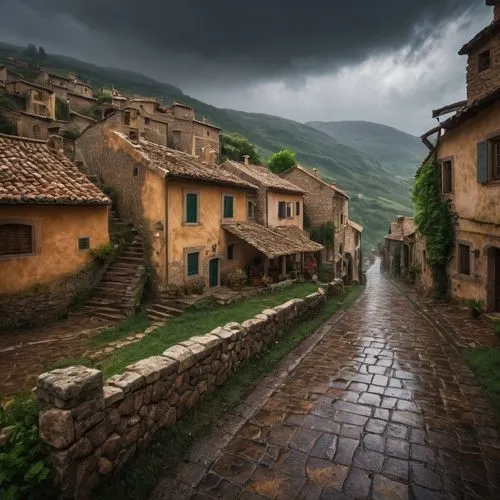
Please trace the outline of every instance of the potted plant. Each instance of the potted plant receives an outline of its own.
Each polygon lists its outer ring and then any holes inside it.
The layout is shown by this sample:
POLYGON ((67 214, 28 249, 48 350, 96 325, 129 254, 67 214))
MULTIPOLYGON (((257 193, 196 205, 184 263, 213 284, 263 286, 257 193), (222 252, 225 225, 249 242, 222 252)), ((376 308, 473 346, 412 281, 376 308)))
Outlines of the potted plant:
POLYGON ((471 299, 470 301, 469 299, 469 306, 471 317, 475 318, 479 317, 482 313, 482 308, 481 303, 479 300, 475 299, 471 299))

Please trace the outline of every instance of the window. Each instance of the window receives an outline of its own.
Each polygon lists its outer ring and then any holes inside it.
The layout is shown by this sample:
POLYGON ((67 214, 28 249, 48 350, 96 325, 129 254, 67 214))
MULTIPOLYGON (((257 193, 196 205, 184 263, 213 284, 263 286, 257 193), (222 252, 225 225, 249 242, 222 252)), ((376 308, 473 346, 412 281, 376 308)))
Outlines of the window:
POLYGON ((446 160, 441 163, 442 185, 442 193, 444 194, 452 192, 452 160, 446 160))
POLYGON ((458 244, 458 273, 465 275, 470 275, 470 249, 469 245, 463 244, 458 244))
POLYGON ((146 117, 145 116, 144 121, 146 126, 149 126, 150 124, 150 118, 146 117))
POLYGON ((278 202, 278 218, 283 219, 281 218, 286 218, 286 202, 282 201, 278 202))
POLYGON ((206 133, 208 137, 209 135, 209 131, 207 129, 206 133))
POLYGON ((340 215, 340 226, 342 226, 344 222, 344 215, 342 212, 340 215))
POLYGON ((195 252, 193 253, 189 253, 187 256, 187 275, 190 276, 195 276, 199 274, 199 257, 200 253, 199 252, 195 252))
POLYGON ((223 218, 233 218, 233 196, 229 195, 224 195, 223 198, 223 218))
POLYGON ((0 256, 20 254, 29 254, 34 253, 33 242, 33 228, 31 225, 10 223, 0 225, 0 256))
POLYGON ((138 135, 137 130, 130 130, 129 133, 129 139, 132 141, 138 141, 138 135))
POLYGON ((124 114, 124 124, 128 126, 130 125, 130 112, 126 111, 124 114))
POLYGON ((477 144, 477 183, 485 184, 492 180, 496 181, 500 180, 500 137, 495 137, 495 138, 477 144))
POLYGON ((293 216, 293 206, 292 202, 287 202, 286 207, 286 217, 288 218, 292 218, 293 216))
POLYGON ((81 250, 88 250, 90 247, 90 241, 89 237, 78 238, 78 249, 81 250))
POLYGON ((139 168, 135 167, 133 169, 133 176, 138 176, 138 169, 139 168))
POLYGON ((299 216, 301 212, 301 206, 300 202, 296 202, 296 215, 299 216))
POLYGON ((490 50, 485 50, 478 55, 478 72, 481 72, 489 68, 490 66, 491 59, 490 54, 490 50))
POLYGON ((250 219, 254 219, 254 214, 255 202, 252 200, 247 200, 247 218, 250 219))
POLYGON ((234 244, 232 244, 227 247, 227 259, 229 260, 233 260, 234 258, 234 244))
POLYGON ((198 195, 195 193, 185 193, 185 222, 189 224, 198 223, 198 195))

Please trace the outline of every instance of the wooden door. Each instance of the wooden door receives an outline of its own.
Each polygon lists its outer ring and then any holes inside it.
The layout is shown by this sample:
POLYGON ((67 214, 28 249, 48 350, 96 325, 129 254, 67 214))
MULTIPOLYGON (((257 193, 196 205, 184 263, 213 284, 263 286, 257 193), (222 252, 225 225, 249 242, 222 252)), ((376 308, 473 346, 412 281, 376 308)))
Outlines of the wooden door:
POLYGON ((219 264, 219 260, 217 259, 212 259, 209 263, 209 285, 210 287, 214 287, 218 286, 219 264))

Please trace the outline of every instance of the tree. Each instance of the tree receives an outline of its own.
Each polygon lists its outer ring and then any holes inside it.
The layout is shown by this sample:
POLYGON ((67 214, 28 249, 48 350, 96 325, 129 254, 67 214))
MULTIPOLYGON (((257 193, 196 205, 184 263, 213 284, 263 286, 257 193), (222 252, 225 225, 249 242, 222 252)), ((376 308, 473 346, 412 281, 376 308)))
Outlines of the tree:
POLYGON ((32 62, 36 61, 38 53, 37 48, 34 44, 30 43, 24 51, 24 55, 28 57, 32 62))
POLYGON ((278 174, 283 172, 297 164, 296 157, 296 153, 291 151, 287 149, 283 149, 278 152, 274 153, 271 157, 269 161, 269 167, 273 172, 278 174))
POLYGON ((39 68, 43 62, 47 57, 47 56, 46 52, 42 46, 39 46, 38 49, 38 62, 39 68))
POLYGON ((255 146, 249 142, 247 138, 235 133, 223 133, 221 138, 222 152, 222 158, 237 161, 242 161, 244 155, 248 155, 252 164, 260 165, 262 162, 255 146))

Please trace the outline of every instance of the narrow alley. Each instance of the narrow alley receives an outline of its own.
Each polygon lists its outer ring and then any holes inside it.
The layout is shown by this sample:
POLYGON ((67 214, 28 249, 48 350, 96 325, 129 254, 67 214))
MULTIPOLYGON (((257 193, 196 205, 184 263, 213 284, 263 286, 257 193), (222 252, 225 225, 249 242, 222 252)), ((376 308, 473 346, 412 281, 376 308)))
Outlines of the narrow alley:
POLYGON ((176 477, 162 480, 153 495, 154 499, 302 499, 372 498, 377 499, 500 498, 500 439, 493 412, 478 383, 458 351, 407 299, 379 270, 378 262, 368 271, 368 284, 364 296, 336 322, 330 322, 308 344, 312 348, 289 375, 283 375, 283 367, 263 382, 232 415, 208 436, 193 447, 188 458, 177 471, 176 477))

